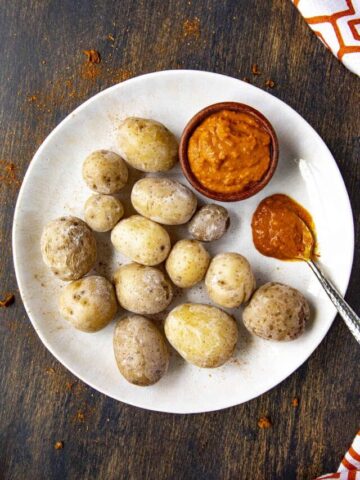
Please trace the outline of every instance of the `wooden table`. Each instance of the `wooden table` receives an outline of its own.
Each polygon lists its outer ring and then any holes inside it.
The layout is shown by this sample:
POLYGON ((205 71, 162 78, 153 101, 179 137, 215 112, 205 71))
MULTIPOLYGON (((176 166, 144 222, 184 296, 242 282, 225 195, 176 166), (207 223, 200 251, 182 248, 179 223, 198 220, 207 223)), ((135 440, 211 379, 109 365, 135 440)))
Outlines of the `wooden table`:
MULTIPOLYGON (((336 60, 316 38, 289 1, 281 0, 194 0, 84 1, 63 0, 14 0, 0 3, 0 42, 1 56, 0 79, 0 206, 0 296, 14 291, 16 299, 12 306, 0 309, 0 479, 200 479, 279 480, 308 479, 335 469, 360 425, 359 374, 360 348, 338 317, 328 335, 312 356, 296 373, 270 392, 246 404, 214 413, 182 416, 149 412, 114 401, 84 385, 63 368, 42 345, 27 317, 18 293, 11 255, 11 236, 12 218, 19 186, 34 153, 43 140, 66 115, 85 100, 106 87, 130 77, 157 70, 183 68, 209 70, 244 79, 266 90, 265 81, 272 78, 276 85, 270 92, 292 106, 318 131, 336 158, 351 198, 359 237, 360 198, 359 193, 360 152, 359 131, 359 80, 336 60), (101 63, 92 70, 84 65, 86 48, 101 52, 101 63), (273 426, 265 430, 258 429, 257 422, 261 415, 269 415, 273 426), (261 75, 253 76, 251 64, 257 64, 261 75), (292 407, 291 400, 299 397, 299 407, 292 407), (64 442, 62 450, 53 448, 57 441, 64 442)), ((360 310, 358 279, 360 264, 358 240, 352 279, 346 296, 356 310, 360 310)))

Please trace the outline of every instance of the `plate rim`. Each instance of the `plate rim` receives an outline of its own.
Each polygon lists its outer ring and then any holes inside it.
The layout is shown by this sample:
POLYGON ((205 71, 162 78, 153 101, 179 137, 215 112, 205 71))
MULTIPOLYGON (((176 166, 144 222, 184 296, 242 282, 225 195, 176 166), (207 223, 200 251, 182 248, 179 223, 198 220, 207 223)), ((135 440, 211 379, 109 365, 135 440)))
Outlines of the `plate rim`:
MULTIPOLYGON (((103 389, 96 386, 74 371, 73 367, 66 364, 54 351, 50 343, 46 340, 45 335, 36 325, 30 313, 30 306, 24 294, 24 282, 21 278, 17 249, 17 226, 20 213, 20 206, 27 181, 30 176, 39 156, 53 137, 69 119, 101 96, 119 88, 124 84, 142 81, 147 78, 162 75, 183 75, 192 74, 208 76, 221 77, 243 83, 247 83, 235 77, 219 73, 202 70, 190 69, 175 69, 155 71, 137 76, 104 89, 87 99, 73 110, 58 124, 49 133, 35 152, 26 170, 16 201, 13 217, 11 247, 16 279, 21 299, 28 317, 35 331, 43 344, 52 355, 68 370, 77 378, 95 390, 119 402, 149 411, 172 414, 196 414, 222 410, 246 403, 270 391, 279 385, 290 376, 307 361, 327 335, 337 315, 336 309, 334 312, 333 317, 323 335, 309 354, 304 357, 301 363, 289 372, 268 389, 260 394, 256 393, 243 402, 236 402, 230 401, 219 407, 200 409, 179 408, 175 411, 169 411, 159 408, 140 405, 136 401, 120 400, 103 389)), ((343 191, 350 221, 351 237, 351 261, 345 275, 346 279, 343 288, 338 289, 345 296, 350 280, 354 259, 355 230, 353 215, 349 195, 341 172, 335 159, 327 145, 312 125, 293 108, 281 99, 254 85, 250 85, 254 88, 270 95, 280 102, 284 108, 289 109, 308 125, 331 157, 343 191)))

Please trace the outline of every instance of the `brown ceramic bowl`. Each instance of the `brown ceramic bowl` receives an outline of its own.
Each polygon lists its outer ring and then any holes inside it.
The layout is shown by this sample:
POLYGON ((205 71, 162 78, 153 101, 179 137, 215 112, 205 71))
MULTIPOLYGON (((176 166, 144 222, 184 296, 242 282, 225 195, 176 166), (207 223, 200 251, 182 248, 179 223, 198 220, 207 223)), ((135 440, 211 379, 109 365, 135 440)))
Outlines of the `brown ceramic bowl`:
POLYGON ((265 116, 253 107, 245 104, 234 102, 223 102, 210 105, 197 113, 187 124, 182 134, 179 147, 179 159, 184 174, 193 187, 200 193, 209 198, 224 202, 237 201, 243 200, 252 196, 265 187, 272 177, 277 166, 279 153, 279 148, 276 134, 272 126, 265 116), (238 192, 222 193, 213 191, 202 185, 192 172, 188 159, 188 143, 194 131, 208 116, 222 110, 231 110, 248 114, 253 116, 263 128, 271 136, 270 153, 270 163, 269 168, 263 178, 259 181, 238 192))

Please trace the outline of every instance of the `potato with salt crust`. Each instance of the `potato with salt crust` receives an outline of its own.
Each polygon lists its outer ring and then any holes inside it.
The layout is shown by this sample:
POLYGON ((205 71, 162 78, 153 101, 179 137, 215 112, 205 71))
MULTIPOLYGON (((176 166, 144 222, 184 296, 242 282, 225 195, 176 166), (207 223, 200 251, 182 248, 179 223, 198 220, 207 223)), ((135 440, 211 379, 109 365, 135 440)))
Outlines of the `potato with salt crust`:
POLYGON ((208 368, 219 367, 229 360, 232 355, 236 345, 238 337, 238 328, 234 319, 229 315, 223 311, 215 307, 207 305, 186 303, 175 308, 170 312, 165 321, 165 335, 170 343, 186 361, 199 367, 208 368))
POLYGON ((101 232, 106 232, 112 229, 124 215, 124 208, 120 200, 110 195, 101 195, 93 195, 89 197, 84 206, 84 214, 86 222, 94 231, 101 232))
POLYGON ((106 194, 112 194, 117 192, 123 188, 127 182, 128 178, 128 169, 126 164, 122 158, 117 154, 111 151, 105 150, 99 150, 91 153, 85 160, 83 164, 82 171, 83 177, 89 188, 99 193, 106 194))
POLYGON ((128 382, 140 386, 148 386, 158 382, 168 369, 169 359, 169 352, 164 337, 152 322, 144 317, 137 315, 129 315, 118 321, 114 332, 113 345, 116 362, 120 372, 128 382))
POLYGON ((165 178, 157 178, 147 177, 136 182, 131 193, 131 200, 134 207, 140 214, 156 222, 167 225, 177 225, 187 223, 192 216, 197 206, 197 200, 192 191, 177 181, 165 178))
POLYGON ((95 332, 105 327, 114 317, 117 311, 117 303, 113 285, 104 277, 94 275, 83 278, 70 283, 62 291, 59 301, 59 305, 61 316, 77 329, 86 332, 95 332))
POLYGON ((158 224, 150 220, 139 215, 135 215, 120 221, 114 228, 111 233, 111 241, 115 248, 117 250, 134 261, 141 264, 149 266, 156 265, 164 261, 167 257, 171 247, 170 238, 166 230, 158 224))
POLYGON ((118 130, 118 145, 124 157, 129 164, 136 169, 146 172, 163 172, 171 169, 177 161, 178 157, 178 143, 174 135, 162 124, 156 121, 148 119, 133 117, 128 117, 120 126, 118 130))
POLYGON ((170 278, 175 285, 181 288, 189 288, 200 282, 204 277, 210 262, 210 256, 201 243, 195 240, 184 239, 177 242, 172 249, 166 261, 166 270, 170 278))
POLYGON ((54 274, 63 280, 75 280, 80 278, 90 271, 96 260, 97 252, 96 241, 93 233, 86 223, 76 217, 69 216, 59 218, 48 223, 43 230, 41 238, 41 250, 43 261, 51 270, 54 274))
POLYGON ((223 236, 229 227, 230 223, 230 220, 228 212, 224 207, 214 204, 210 204, 202 207, 194 216, 189 224, 189 231, 192 237, 200 241, 208 242, 217 240, 223 236))
POLYGON ((118 301, 123 308, 134 313, 143 314, 153 314, 158 313, 166 309, 171 302, 173 297, 173 289, 170 283, 161 271, 153 267, 149 267, 134 263, 130 263, 122 266, 117 270, 114 276, 114 280, 118 301))
POLYGON ((217 255, 212 259, 205 278, 205 285, 209 296, 213 302, 223 307, 230 308, 238 307, 243 303, 248 301, 256 286, 255 278, 250 265, 246 258, 237 253, 223 253, 217 255))
POLYGON ((254 294, 248 305, 244 310, 243 315, 243 320, 246 327, 250 332, 260 337, 270 340, 286 341, 296 339, 303 333, 310 316, 310 310, 308 302, 302 294, 296 289, 284 284, 270 282, 260 287, 254 294))

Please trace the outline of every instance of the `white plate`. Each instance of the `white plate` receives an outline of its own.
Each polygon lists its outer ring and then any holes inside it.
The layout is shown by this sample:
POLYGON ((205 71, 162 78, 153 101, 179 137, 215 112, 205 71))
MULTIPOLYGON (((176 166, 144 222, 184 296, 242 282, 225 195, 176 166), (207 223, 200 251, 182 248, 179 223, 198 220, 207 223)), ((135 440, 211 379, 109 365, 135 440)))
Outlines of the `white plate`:
MULTIPOLYGON (((229 77, 207 72, 178 70, 159 72, 134 78, 101 92, 76 109, 49 135, 35 155, 25 177, 16 206, 13 230, 13 252, 17 278, 24 305, 36 331, 45 345, 60 362, 87 384, 111 397, 136 406, 158 411, 184 413, 210 411, 245 402, 269 390, 288 376, 304 362, 325 336, 335 316, 335 310, 306 264, 282 262, 262 256, 255 250, 251 238, 250 224, 252 213, 262 198, 277 192, 291 195, 312 213, 317 228, 322 264, 343 294, 346 290, 353 260, 354 238, 352 214, 346 189, 334 159, 323 141, 307 122, 292 109, 277 98, 251 85, 229 77), (270 280, 284 282, 298 288, 306 295, 312 306, 312 319, 304 335, 296 341, 285 343, 268 342, 248 335, 241 324, 241 310, 232 311, 238 320, 241 334, 235 360, 218 369, 201 369, 188 365, 176 355, 172 356, 170 371, 157 385, 145 388, 130 385, 120 375, 115 364, 112 348, 113 323, 99 333, 89 334, 76 331, 60 318, 57 309, 57 297, 63 284, 48 271, 41 259, 39 244, 42 228, 49 220, 68 214, 83 217, 83 203, 91 193, 82 181, 81 166, 86 155, 95 149, 106 148, 117 150, 114 134, 119 120, 130 115, 152 118, 164 123, 179 137, 187 121, 198 111, 209 104, 222 101, 240 101, 258 108, 272 123, 278 135, 280 144, 280 161, 276 173, 268 186, 257 195, 245 201, 224 205, 230 210, 232 225, 225 237, 209 246, 209 252, 236 251, 245 255, 253 266, 259 285, 270 280)), ((111 269, 124 260, 109 248, 109 234, 102 234, 98 236, 102 261, 111 262, 111 269)), ((186 291, 173 305, 187 300, 210 303, 202 287, 186 291)), ((177 165, 168 175, 187 184, 177 165)), ((186 235, 186 228, 181 232, 171 229, 174 235, 186 235)), ((119 197, 128 196, 130 188, 119 197)), ((96 271, 104 271, 101 265, 96 271)))

